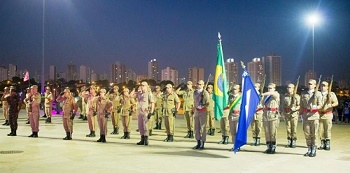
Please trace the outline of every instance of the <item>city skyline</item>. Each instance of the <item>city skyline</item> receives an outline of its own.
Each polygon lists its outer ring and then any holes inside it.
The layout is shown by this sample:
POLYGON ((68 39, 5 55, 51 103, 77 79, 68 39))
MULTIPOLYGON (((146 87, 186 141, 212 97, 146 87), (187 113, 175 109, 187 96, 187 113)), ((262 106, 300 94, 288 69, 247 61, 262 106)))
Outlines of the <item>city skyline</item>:
MULTIPOLYGON (((45 70, 47 74, 50 65, 56 65, 58 72, 69 64, 83 64, 100 73, 110 74, 110 65, 118 61, 122 62, 138 74, 147 74, 147 63, 152 59, 157 59, 160 65, 159 69, 163 69, 169 66, 178 69, 180 77, 187 76, 187 69, 195 66, 204 68, 207 76, 214 73, 216 56, 217 33, 221 31, 224 57, 226 59, 232 58, 237 62, 241 61, 248 62, 252 59, 265 57, 272 53, 282 57, 283 84, 287 81, 295 81, 298 75, 302 76, 311 69, 312 59, 312 41, 311 28, 305 24, 303 17, 308 13, 316 10, 321 13, 325 22, 320 26, 315 26, 315 70, 318 74, 329 75, 335 74, 334 79, 350 79, 347 72, 350 42, 349 1, 334 1, 330 2, 318 1, 295 1, 291 2, 271 1, 267 2, 255 1, 244 2, 238 1, 203 1, 199 2, 175 1, 99 1, 66 1, 46 1, 45 34, 45 70)), ((28 69, 40 73, 42 46, 42 0, 31 0, 27 1, 13 0, 5 0, 0 3, 0 51, 0 65, 17 64, 19 69, 28 69)))

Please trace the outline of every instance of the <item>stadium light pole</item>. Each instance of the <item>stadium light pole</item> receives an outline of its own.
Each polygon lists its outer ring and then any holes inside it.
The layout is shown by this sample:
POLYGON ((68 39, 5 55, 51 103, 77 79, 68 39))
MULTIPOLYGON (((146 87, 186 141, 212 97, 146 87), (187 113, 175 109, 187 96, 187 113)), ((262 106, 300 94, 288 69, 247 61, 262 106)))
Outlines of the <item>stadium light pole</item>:
POLYGON ((44 63, 45 55, 45 0, 41 1, 43 2, 43 8, 42 29, 42 62, 41 79, 41 94, 45 93, 44 92, 45 78, 44 68, 45 69, 44 63))
POLYGON ((312 28, 312 59, 313 57, 312 62, 312 71, 314 75, 315 73, 315 68, 314 70, 315 62, 315 33, 314 35, 315 31, 315 26, 321 23, 321 18, 319 14, 320 13, 314 12, 306 16, 306 20, 307 24, 311 26, 312 28))

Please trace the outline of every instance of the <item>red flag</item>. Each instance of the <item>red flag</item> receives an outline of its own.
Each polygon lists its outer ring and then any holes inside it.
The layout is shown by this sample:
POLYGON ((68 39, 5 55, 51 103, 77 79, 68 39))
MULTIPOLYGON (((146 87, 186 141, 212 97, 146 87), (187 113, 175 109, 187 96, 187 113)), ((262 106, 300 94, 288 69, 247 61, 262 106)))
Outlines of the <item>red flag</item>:
POLYGON ((29 80, 29 72, 26 70, 23 80, 25 82, 29 80))

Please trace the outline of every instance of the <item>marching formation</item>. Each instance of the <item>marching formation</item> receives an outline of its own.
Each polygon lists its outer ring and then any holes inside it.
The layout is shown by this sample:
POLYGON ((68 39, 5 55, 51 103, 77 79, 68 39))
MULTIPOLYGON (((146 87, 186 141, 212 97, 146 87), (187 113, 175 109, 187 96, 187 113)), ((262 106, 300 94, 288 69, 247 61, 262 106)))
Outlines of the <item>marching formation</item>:
MULTIPOLYGON (((215 127, 213 91, 213 86, 200 80, 195 85, 190 81, 175 90, 171 84, 167 84, 162 92, 160 86, 154 86, 153 92, 147 82, 142 82, 138 88, 131 90, 124 88, 119 94, 119 86, 114 86, 109 92, 105 89, 97 90, 97 86, 82 87, 78 94, 81 99, 81 105, 78 105, 70 89, 66 88, 55 98, 47 86, 44 95, 44 110, 47 117, 46 123, 51 123, 52 102, 56 101, 62 105, 62 122, 66 135, 62 140, 72 140, 73 128, 73 120, 79 112, 83 120, 87 120, 89 132, 85 137, 96 137, 96 125, 100 128, 98 142, 106 143, 108 117, 112 119, 113 130, 110 135, 119 134, 119 130, 123 129, 122 139, 130 139, 130 127, 131 115, 135 110, 138 121, 138 130, 140 134, 140 141, 135 144, 145 146, 149 145, 149 138, 152 134, 152 129, 161 129, 164 122, 166 135, 165 142, 174 142, 175 118, 180 108, 181 102, 179 96, 183 98, 182 107, 186 121, 187 131, 185 138, 195 138, 197 144, 192 148, 199 150, 205 149, 206 135, 215 135, 215 127)), ((298 94, 299 77, 296 84, 287 84, 287 93, 280 95, 276 90, 276 86, 273 82, 267 85, 267 92, 263 92, 265 83, 255 83, 254 88, 261 98, 250 125, 253 141, 251 146, 260 146, 262 139, 262 130, 264 130, 267 149, 263 153, 276 154, 277 142, 276 136, 281 116, 283 116, 286 124, 286 132, 287 142, 286 147, 295 148, 297 139, 297 125, 300 117, 302 121, 303 129, 308 150, 303 156, 316 157, 316 150, 330 150, 331 133, 333 113, 333 108, 338 105, 337 97, 331 90, 333 82, 309 80, 307 89, 298 94), (321 86, 320 91, 317 89, 321 86)), ((38 91, 38 86, 34 85, 26 90, 25 97, 22 101, 14 87, 5 87, 3 95, 1 99, 5 121, 4 125, 9 125, 11 130, 8 136, 16 136, 18 114, 24 102, 32 132, 28 137, 39 138, 39 113, 42 96, 38 91)), ((220 132, 223 138, 218 144, 228 144, 231 137, 230 142, 235 143, 241 108, 242 94, 240 85, 233 85, 228 92, 228 104, 224 107, 220 122, 220 132)))

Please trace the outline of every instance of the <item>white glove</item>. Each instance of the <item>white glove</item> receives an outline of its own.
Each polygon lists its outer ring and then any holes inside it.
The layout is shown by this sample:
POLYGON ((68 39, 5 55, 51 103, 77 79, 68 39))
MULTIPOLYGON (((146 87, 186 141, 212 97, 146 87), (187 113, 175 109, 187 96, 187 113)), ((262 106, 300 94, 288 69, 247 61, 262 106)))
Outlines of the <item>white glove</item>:
POLYGON ((198 109, 202 109, 203 108, 202 105, 198 105, 197 108, 198 109))
POLYGON ((312 105, 312 109, 317 109, 317 105, 312 105))
POLYGON ((327 104, 327 107, 330 108, 332 107, 332 104, 327 104))
POLYGON ((296 109, 297 108, 293 107, 292 106, 291 111, 296 111, 296 109))

